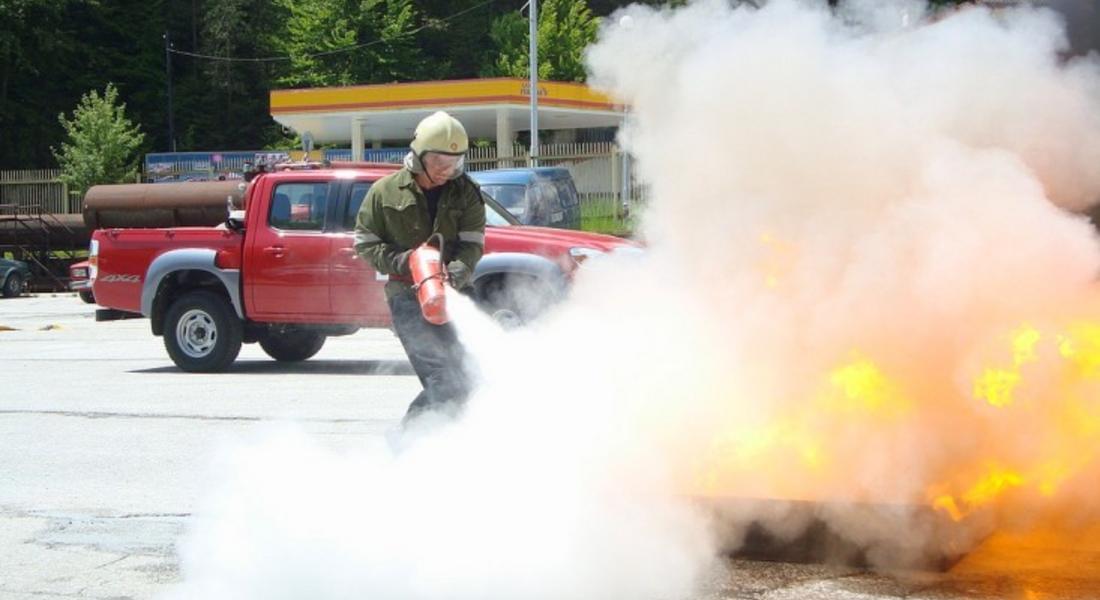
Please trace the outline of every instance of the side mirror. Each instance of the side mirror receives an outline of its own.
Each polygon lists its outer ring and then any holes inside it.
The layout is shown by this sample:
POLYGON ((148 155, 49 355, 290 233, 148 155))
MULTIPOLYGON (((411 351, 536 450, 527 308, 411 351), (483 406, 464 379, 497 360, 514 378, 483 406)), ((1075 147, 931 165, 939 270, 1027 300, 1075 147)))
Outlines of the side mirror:
POLYGON ((226 226, 233 231, 243 231, 245 227, 245 211, 241 210, 234 210, 229 213, 226 222, 226 226))
POLYGON ((227 196, 227 212, 226 227, 232 231, 242 231, 245 226, 246 211, 235 208, 232 196, 227 196))

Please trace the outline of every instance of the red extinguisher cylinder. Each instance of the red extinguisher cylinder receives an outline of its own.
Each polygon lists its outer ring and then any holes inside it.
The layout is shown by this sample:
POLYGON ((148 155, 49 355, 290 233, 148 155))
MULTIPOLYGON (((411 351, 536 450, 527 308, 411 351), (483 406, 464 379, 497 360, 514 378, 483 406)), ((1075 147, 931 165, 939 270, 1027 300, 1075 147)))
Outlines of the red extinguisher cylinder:
POLYGON ((447 323, 449 319, 447 314, 444 281, 445 277, 439 249, 424 243, 416 249, 410 256, 409 261, 412 278, 417 287, 417 296, 425 320, 435 325, 441 325, 447 323))

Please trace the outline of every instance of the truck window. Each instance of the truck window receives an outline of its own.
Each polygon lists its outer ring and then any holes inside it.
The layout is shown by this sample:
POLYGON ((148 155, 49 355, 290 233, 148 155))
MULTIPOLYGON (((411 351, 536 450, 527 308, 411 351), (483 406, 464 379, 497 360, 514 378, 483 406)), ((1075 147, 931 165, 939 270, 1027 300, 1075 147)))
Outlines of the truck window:
POLYGON ((554 183, 557 189, 558 195, 564 208, 571 208, 579 203, 578 195, 571 179, 555 179, 554 183))
POLYGON ((552 225, 560 221, 563 208, 557 190, 551 181, 538 181, 528 191, 529 195, 533 195, 534 199, 530 201, 531 213, 527 223, 543 225, 552 225))
POLYGON ((350 195, 343 221, 345 230, 353 230, 355 226, 358 212, 367 193, 371 186, 371 182, 355 182, 352 186, 350 195))
POLYGON ((329 183, 283 183, 276 186, 269 213, 269 224, 272 228, 284 230, 323 230, 328 196, 329 183))

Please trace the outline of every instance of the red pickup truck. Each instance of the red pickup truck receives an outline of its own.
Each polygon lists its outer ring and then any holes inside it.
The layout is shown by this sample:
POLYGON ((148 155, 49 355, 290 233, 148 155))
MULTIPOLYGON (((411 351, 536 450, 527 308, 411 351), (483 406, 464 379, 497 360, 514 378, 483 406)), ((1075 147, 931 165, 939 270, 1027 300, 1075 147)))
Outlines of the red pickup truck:
MULTIPOLYGON (((383 291, 386 276, 376 273, 353 249, 355 215, 372 183, 398 167, 378 164, 341 168, 283 168, 254 176, 243 193, 244 211, 231 211, 226 222, 218 226, 155 228, 103 228, 92 234, 90 277, 100 320, 145 316, 151 320, 152 332, 163 337, 166 350, 177 366, 186 371, 205 372, 224 370, 235 360, 242 343, 259 342, 267 354, 280 361, 301 361, 318 353, 327 336, 351 334, 362 327, 389 327, 390 319, 383 291)), ((499 320, 512 323, 529 319, 565 293, 574 272, 587 257, 637 245, 625 239, 588 233, 516 225, 517 221, 486 195, 486 250, 473 275, 472 297, 499 320)))

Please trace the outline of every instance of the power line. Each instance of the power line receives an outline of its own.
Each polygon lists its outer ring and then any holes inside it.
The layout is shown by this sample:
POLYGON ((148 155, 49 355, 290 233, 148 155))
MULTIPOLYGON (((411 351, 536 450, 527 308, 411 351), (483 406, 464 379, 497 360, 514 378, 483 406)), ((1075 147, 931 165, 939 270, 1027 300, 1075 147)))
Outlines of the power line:
POLYGON ((169 48, 169 52, 179 55, 208 60, 226 62, 238 62, 255 63, 289 61, 295 58, 309 58, 332 55, 349 52, 393 40, 414 35, 439 23, 451 21, 495 2, 497 0, 486 0, 486 1, 443 18, 434 20, 407 32, 399 34, 390 40, 379 39, 338 49, 307 54, 297 57, 284 56, 274 57, 241 58, 233 57, 223 57, 208 55, 169 48))

